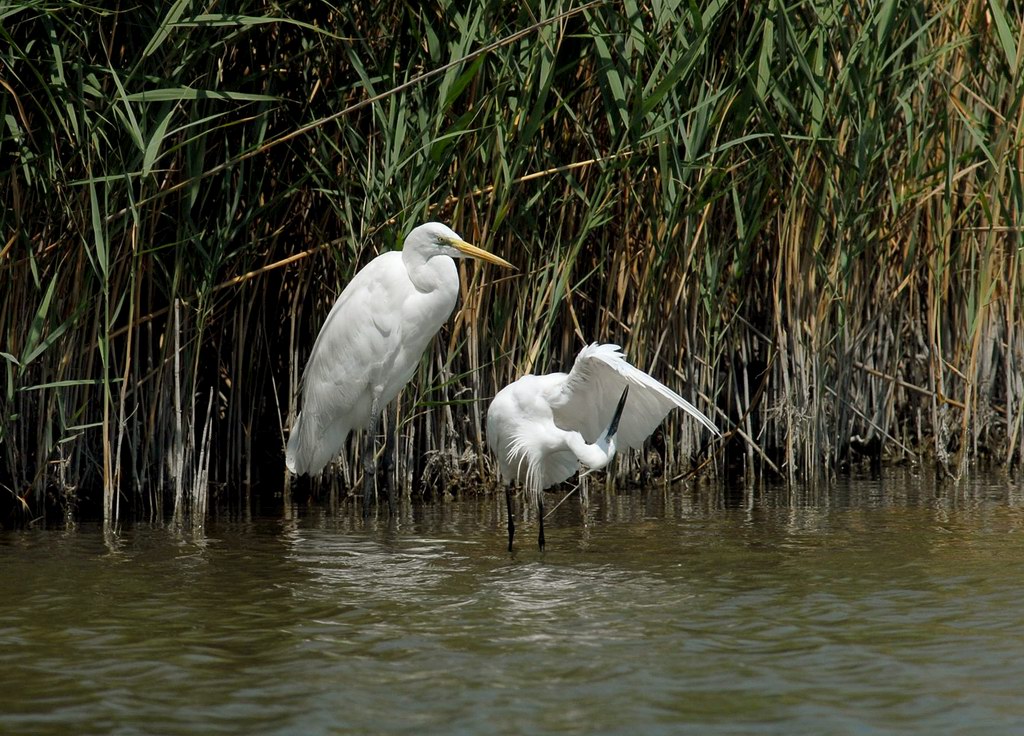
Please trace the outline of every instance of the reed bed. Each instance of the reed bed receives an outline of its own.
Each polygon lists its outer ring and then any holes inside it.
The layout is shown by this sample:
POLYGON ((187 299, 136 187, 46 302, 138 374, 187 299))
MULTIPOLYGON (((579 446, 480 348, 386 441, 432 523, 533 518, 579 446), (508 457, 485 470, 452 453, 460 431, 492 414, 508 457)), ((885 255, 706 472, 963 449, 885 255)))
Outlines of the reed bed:
MULTIPOLYGON (((0 494, 4 523, 43 516, 204 520, 211 499, 248 501, 284 487, 283 447, 305 359, 332 301, 355 271, 421 221, 437 219, 520 266, 518 275, 464 266, 462 302, 397 403, 397 479, 411 493, 494 479, 482 440, 487 399, 520 373, 566 369, 581 346, 593 340, 621 343, 632 361, 679 389, 729 433, 711 447, 688 422, 668 421, 646 454, 621 462, 622 476, 679 478, 697 464, 704 475, 827 479, 858 462, 934 462, 955 478, 977 462, 1013 468, 1024 451, 1024 334, 1021 317, 1024 19, 1020 3, 969 2, 603 2, 332 4, 311 0, 223 7, 184 0, 149 7, 27 0, 0 10, 0 140, 2 147, 0 274, 0 494)), ((346 490, 359 481, 355 447, 311 491, 346 490)))

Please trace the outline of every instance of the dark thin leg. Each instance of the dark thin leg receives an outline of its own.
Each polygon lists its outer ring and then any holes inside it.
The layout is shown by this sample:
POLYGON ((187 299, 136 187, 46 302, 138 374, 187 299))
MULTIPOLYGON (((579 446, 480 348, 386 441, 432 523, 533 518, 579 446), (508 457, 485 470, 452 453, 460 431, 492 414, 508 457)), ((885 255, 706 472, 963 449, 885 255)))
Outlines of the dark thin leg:
POLYGON ((397 406, 393 403, 384 409, 387 415, 386 420, 385 443, 382 464, 385 485, 388 501, 389 511, 392 517, 396 516, 397 494, 394 481, 394 451, 397 438, 396 433, 397 406))
POLYGON ((513 550, 513 542, 515 530, 513 497, 511 485, 506 485, 506 492, 507 514, 508 538, 508 550, 511 554, 513 550))
POLYGON ((538 497, 538 510, 539 528, 538 543, 540 551, 543 552, 545 547, 544 524, 544 507, 543 496, 541 493, 538 497))
POLYGON ((379 405, 378 398, 374 396, 371 407, 371 412, 363 454, 363 483, 364 499, 363 514, 364 518, 369 515, 370 507, 376 497, 376 473, 375 452, 376 436, 379 414, 379 405))

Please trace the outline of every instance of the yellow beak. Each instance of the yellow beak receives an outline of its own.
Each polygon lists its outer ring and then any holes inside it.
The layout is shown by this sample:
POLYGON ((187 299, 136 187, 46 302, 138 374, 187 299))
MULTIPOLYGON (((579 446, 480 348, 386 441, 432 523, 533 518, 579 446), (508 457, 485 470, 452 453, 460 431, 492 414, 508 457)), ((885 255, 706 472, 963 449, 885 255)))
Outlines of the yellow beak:
POLYGON ((515 268, 511 263, 491 253, 464 241, 453 241, 451 245, 468 257, 484 261, 507 268, 515 268))

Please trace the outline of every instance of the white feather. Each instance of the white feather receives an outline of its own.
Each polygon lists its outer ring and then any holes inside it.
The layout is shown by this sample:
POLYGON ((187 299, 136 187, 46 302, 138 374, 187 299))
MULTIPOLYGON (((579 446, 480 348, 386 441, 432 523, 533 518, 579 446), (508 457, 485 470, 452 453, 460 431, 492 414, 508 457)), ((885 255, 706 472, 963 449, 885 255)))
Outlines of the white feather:
POLYGON ((459 291, 458 271, 452 259, 466 256, 511 265, 464 242, 453 230, 439 223, 428 223, 415 228, 405 240, 403 250, 384 253, 375 258, 354 276, 337 300, 322 327, 310 355, 302 380, 302 408, 293 425, 286 448, 286 465, 293 474, 318 473, 339 452, 351 430, 368 426, 375 395, 381 411, 413 376, 424 350, 454 309, 459 291))
POLYGON ((674 408, 682 408, 716 436, 720 434, 713 423, 691 404, 659 381, 628 363, 617 345, 594 343, 582 349, 569 373, 553 373, 541 376, 527 375, 503 388, 492 401, 487 413, 487 443, 498 459, 499 475, 505 483, 520 482, 535 499, 545 488, 567 479, 580 468, 584 457, 607 460, 614 448, 604 448, 601 440, 611 421, 623 389, 628 386, 629 391, 615 439, 618 449, 638 448, 674 408), (572 435, 581 436, 587 445, 582 448, 572 435), (570 444, 587 452, 574 452, 570 444))

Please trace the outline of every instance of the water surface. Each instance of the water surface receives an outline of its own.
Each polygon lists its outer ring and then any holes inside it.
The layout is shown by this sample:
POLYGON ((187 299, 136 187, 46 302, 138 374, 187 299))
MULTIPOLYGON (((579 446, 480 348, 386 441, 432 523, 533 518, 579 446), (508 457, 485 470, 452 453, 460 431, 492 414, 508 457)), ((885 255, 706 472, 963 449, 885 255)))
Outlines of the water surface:
POLYGON ((990 478, 954 486, 900 472, 882 480, 847 481, 827 490, 688 488, 629 493, 591 493, 586 509, 572 497, 547 521, 547 553, 536 551, 534 521, 520 520, 516 554, 505 552, 504 500, 482 497, 404 507, 397 525, 383 517, 366 521, 348 505, 287 508, 266 517, 212 520, 201 531, 137 525, 106 534, 98 526, 0 533, 0 681, 0 732, 17 734, 452 733, 838 734, 1024 732, 1024 494, 1014 482, 990 478))

